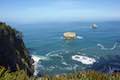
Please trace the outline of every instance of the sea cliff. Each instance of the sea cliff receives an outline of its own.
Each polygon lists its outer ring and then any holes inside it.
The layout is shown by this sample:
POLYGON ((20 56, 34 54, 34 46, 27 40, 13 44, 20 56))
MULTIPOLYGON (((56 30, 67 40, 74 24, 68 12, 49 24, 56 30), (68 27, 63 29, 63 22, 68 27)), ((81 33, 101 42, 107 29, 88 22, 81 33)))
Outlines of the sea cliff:
POLYGON ((0 22, 0 66, 4 67, 12 72, 19 70, 24 70, 26 74, 30 76, 33 75, 34 69, 33 65, 32 67, 33 60, 32 60, 30 55, 29 54, 29 53, 24 44, 22 37, 22 33, 12 28, 8 25, 4 23, 0 22))

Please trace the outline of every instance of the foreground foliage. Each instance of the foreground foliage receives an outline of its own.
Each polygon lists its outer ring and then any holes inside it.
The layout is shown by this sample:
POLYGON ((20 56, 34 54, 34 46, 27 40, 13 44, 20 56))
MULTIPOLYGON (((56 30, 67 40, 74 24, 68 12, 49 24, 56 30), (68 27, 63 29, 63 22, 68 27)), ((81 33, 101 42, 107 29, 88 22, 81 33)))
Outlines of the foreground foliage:
POLYGON ((11 71, 4 69, 6 68, 0 67, 0 80, 29 80, 29 79, 25 72, 22 70, 14 72, 9 72, 11 71))
MULTIPOLYGON (((56 76, 52 77, 48 76, 42 78, 41 80, 120 80, 120 73, 107 74, 93 71, 87 71, 87 72, 73 73, 65 75, 56 76)), ((38 78, 38 80, 39 80, 39 79, 38 78)))
POLYGON ((67 74, 54 76, 50 76, 38 77, 31 77, 27 76, 27 75, 24 70, 22 70, 14 72, 9 72, 11 71, 4 69, 6 68, 0 67, 0 80, 120 80, 120 73, 107 74, 93 71, 82 72, 78 72, 67 74))

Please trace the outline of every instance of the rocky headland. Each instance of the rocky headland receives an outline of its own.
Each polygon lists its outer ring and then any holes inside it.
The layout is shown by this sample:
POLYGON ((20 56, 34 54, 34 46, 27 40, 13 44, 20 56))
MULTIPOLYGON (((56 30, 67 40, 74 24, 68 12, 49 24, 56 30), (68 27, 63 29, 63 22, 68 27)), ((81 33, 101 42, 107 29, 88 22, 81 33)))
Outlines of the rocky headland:
POLYGON ((34 66, 32 65, 34 61, 33 60, 29 54, 28 50, 27 49, 24 44, 22 37, 22 33, 12 28, 8 25, 4 23, 0 22, 0 66, 4 67, 12 72, 19 70, 24 70, 27 74, 28 75, 30 76, 33 75, 34 70, 34 66))

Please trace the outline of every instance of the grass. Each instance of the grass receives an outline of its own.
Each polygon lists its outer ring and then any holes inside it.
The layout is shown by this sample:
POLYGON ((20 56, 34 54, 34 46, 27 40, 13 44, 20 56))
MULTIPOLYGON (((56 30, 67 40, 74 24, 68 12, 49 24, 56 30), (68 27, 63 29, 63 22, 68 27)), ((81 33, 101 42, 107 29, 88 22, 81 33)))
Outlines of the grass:
POLYGON ((6 29, 6 25, 3 23, 4 24, 0 24, 0 29, 6 29))
POLYGON ((14 72, 9 72, 11 71, 4 69, 6 68, 0 67, 0 80, 29 80, 29 78, 23 70, 18 71, 14 72))
POLYGON ((79 72, 80 73, 76 72, 62 75, 52 76, 46 76, 48 75, 41 77, 32 77, 34 76, 28 77, 27 74, 26 75, 25 71, 21 70, 14 72, 10 72, 10 71, 5 69, 4 67, 0 67, 0 80, 120 80, 120 73, 116 73, 110 74, 102 73, 93 71, 79 72))
POLYGON ((107 74, 94 71, 79 72, 76 72, 68 74, 61 75, 51 76, 47 75, 42 77, 32 77, 34 76, 28 77, 27 74, 26 75, 25 71, 21 70, 14 72, 9 72, 11 71, 4 69, 6 68, 0 67, 0 80, 120 80, 120 73, 107 74))
MULTIPOLYGON (((42 77, 41 80, 120 80, 120 73, 108 74, 98 72, 92 71, 87 71, 87 72, 73 73, 64 75, 56 76, 53 77, 52 75, 52 77, 48 76, 42 77)), ((39 79, 38 78, 38 80, 39 80, 39 79)))

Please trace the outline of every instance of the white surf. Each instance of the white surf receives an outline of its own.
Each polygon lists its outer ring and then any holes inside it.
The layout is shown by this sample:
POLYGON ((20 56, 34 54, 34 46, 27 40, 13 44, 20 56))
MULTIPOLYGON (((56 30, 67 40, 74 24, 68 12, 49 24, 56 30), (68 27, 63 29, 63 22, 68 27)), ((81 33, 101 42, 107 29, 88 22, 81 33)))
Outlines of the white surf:
POLYGON ((95 63, 97 61, 93 58, 87 57, 88 56, 77 55, 73 55, 72 58, 74 60, 82 63, 83 64, 89 65, 95 63))

